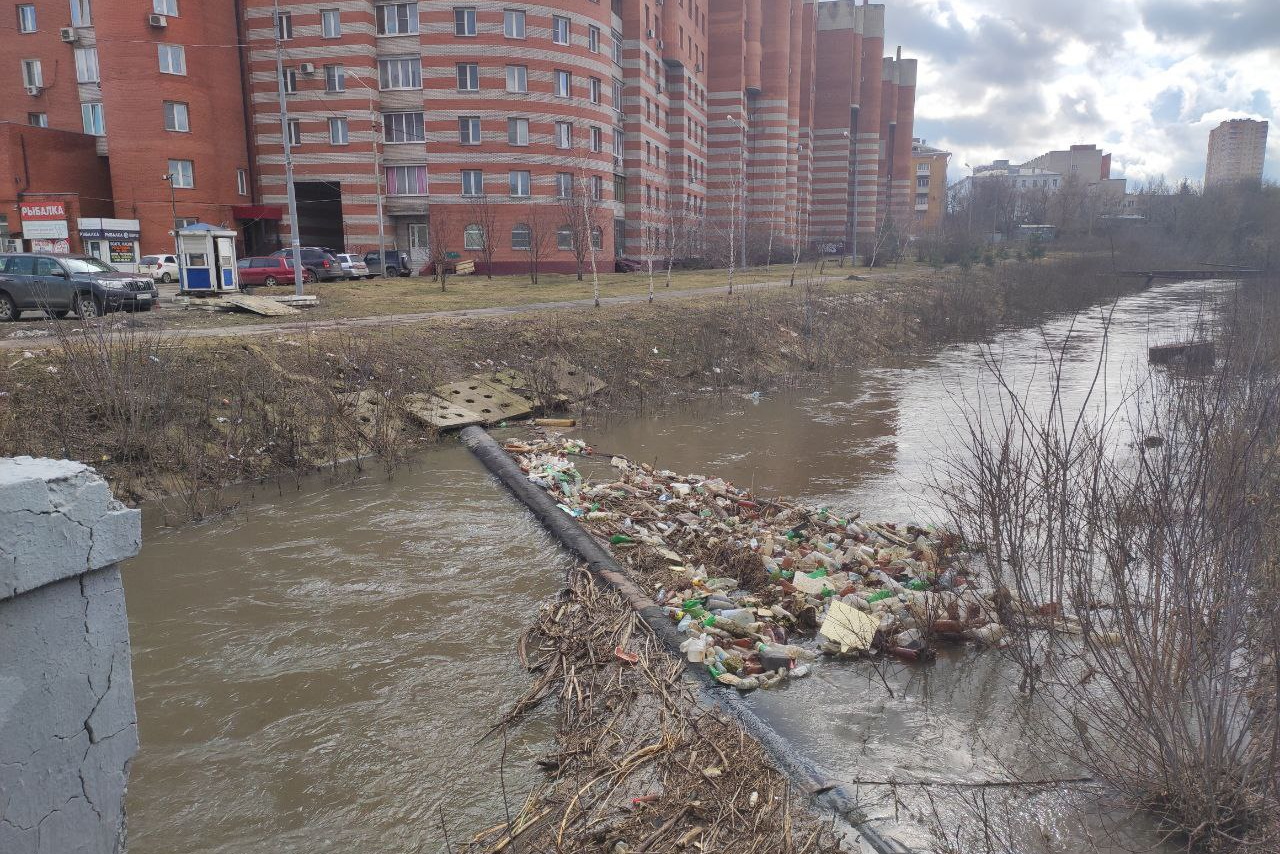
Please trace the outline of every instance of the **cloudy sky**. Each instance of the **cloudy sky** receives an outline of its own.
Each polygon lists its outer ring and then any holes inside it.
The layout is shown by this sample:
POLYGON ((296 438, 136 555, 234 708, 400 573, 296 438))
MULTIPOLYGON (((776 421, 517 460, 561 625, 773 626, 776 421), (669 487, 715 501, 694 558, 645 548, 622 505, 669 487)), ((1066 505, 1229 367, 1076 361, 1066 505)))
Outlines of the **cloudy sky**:
POLYGON ((952 179, 968 174, 964 163, 978 164, 1005 157, 1017 162, 1075 143, 1096 143, 1113 153, 1113 175, 1141 182, 1156 178, 1203 180, 1208 131, 1226 118, 1248 117, 1270 121, 1266 178, 1280 180, 1280 0, 885 0, 887 7, 886 54, 899 44, 921 62, 915 135, 953 152, 952 179))

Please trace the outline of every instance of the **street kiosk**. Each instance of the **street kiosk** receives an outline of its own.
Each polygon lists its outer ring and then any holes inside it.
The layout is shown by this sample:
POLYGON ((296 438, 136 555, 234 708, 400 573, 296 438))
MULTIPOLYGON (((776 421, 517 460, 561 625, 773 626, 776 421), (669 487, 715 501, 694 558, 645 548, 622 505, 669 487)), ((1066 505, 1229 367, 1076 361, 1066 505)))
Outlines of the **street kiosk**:
POLYGON ((235 243, 237 235, 235 231, 201 223, 197 223, 181 228, 178 232, 180 293, 192 295, 228 293, 238 291, 237 262, 235 243))

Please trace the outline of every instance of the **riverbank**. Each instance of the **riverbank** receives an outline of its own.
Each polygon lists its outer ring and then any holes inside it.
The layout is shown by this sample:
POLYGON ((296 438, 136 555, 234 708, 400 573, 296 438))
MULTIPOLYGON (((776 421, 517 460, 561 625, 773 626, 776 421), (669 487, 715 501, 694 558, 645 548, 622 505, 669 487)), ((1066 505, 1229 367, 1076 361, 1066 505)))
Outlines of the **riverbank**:
POLYGON ((655 410, 690 396, 794 386, 836 367, 861 364, 882 354, 926 343, 978 336, 1001 324, 1027 322, 1046 312, 1081 309, 1110 299, 1141 284, 1110 276, 1110 258, 1077 254, 1046 263, 1002 263, 991 269, 944 271, 898 283, 890 279, 819 284, 806 275, 793 288, 728 295, 720 291, 676 302, 520 313, 494 317, 440 319, 407 326, 282 334, 254 340, 175 338, 121 324, 100 323, 83 334, 61 336, 56 346, 14 359, 0 370, 4 407, 0 428, 0 451, 8 455, 66 456, 93 464, 111 480, 119 496, 132 502, 169 496, 176 514, 195 518, 222 508, 221 488, 233 482, 296 477, 355 458, 393 469, 437 436, 402 415, 404 397, 474 372, 506 366, 522 369, 551 354, 583 367, 606 382, 606 389, 574 413, 594 419, 655 410))

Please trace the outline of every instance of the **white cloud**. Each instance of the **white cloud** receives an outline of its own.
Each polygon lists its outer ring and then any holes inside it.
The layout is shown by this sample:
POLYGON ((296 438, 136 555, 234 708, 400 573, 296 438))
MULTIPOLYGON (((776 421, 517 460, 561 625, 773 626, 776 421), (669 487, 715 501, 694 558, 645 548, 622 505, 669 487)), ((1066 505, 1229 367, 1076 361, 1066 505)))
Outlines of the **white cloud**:
POLYGON ((1280 128, 1275 111, 1280 104, 1280 11, 1275 0, 989 0, 900 0, 887 6, 887 49, 903 44, 904 54, 920 59, 916 134, 954 153, 955 176, 966 173, 963 163, 981 164, 1002 156, 1017 161, 1076 143, 1096 143, 1113 154, 1113 174, 1141 182, 1157 177, 1202 179, 1209 130, 1225 118, 1248 117, 1271 121, 1266 176, 1280 181, 1280 128))

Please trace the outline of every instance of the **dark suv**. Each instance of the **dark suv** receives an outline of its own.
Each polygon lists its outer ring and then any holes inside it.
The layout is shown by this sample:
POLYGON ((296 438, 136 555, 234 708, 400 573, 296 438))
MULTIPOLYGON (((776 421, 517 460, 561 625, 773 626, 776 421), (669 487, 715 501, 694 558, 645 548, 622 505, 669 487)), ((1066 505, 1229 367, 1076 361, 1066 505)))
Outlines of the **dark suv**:
POLYGON ((123 273, 94 257, 36 253, 0 254, 0 321, 15 321, 23 310, 42 310, 56 317, 64 317, 72 310, 82 317, 91 317, 115 310, 149 310, 158 304, 159 292, 149 276, 123 273))
MULTIPOLYGON (((390 277, 403 276, 407 277, 413 274, 408 253, 396 250, 383 250, 386 263, 386 275, 390 277)), ((371 276, 383 276, 383 262, 379 260, 379 254, 376 250, 367 253, 362 257, 371 276)))
MULTIPOLYGON (((309 271, 313 277, 312 281, 329 281, 347 278, 340 262, 331 251, 321 247, 302 247, 300 251, 302 264, 305 271, 309 271)), ((279 250, 272 253, 272 257, 292 258, 292 248, 279 250)))

